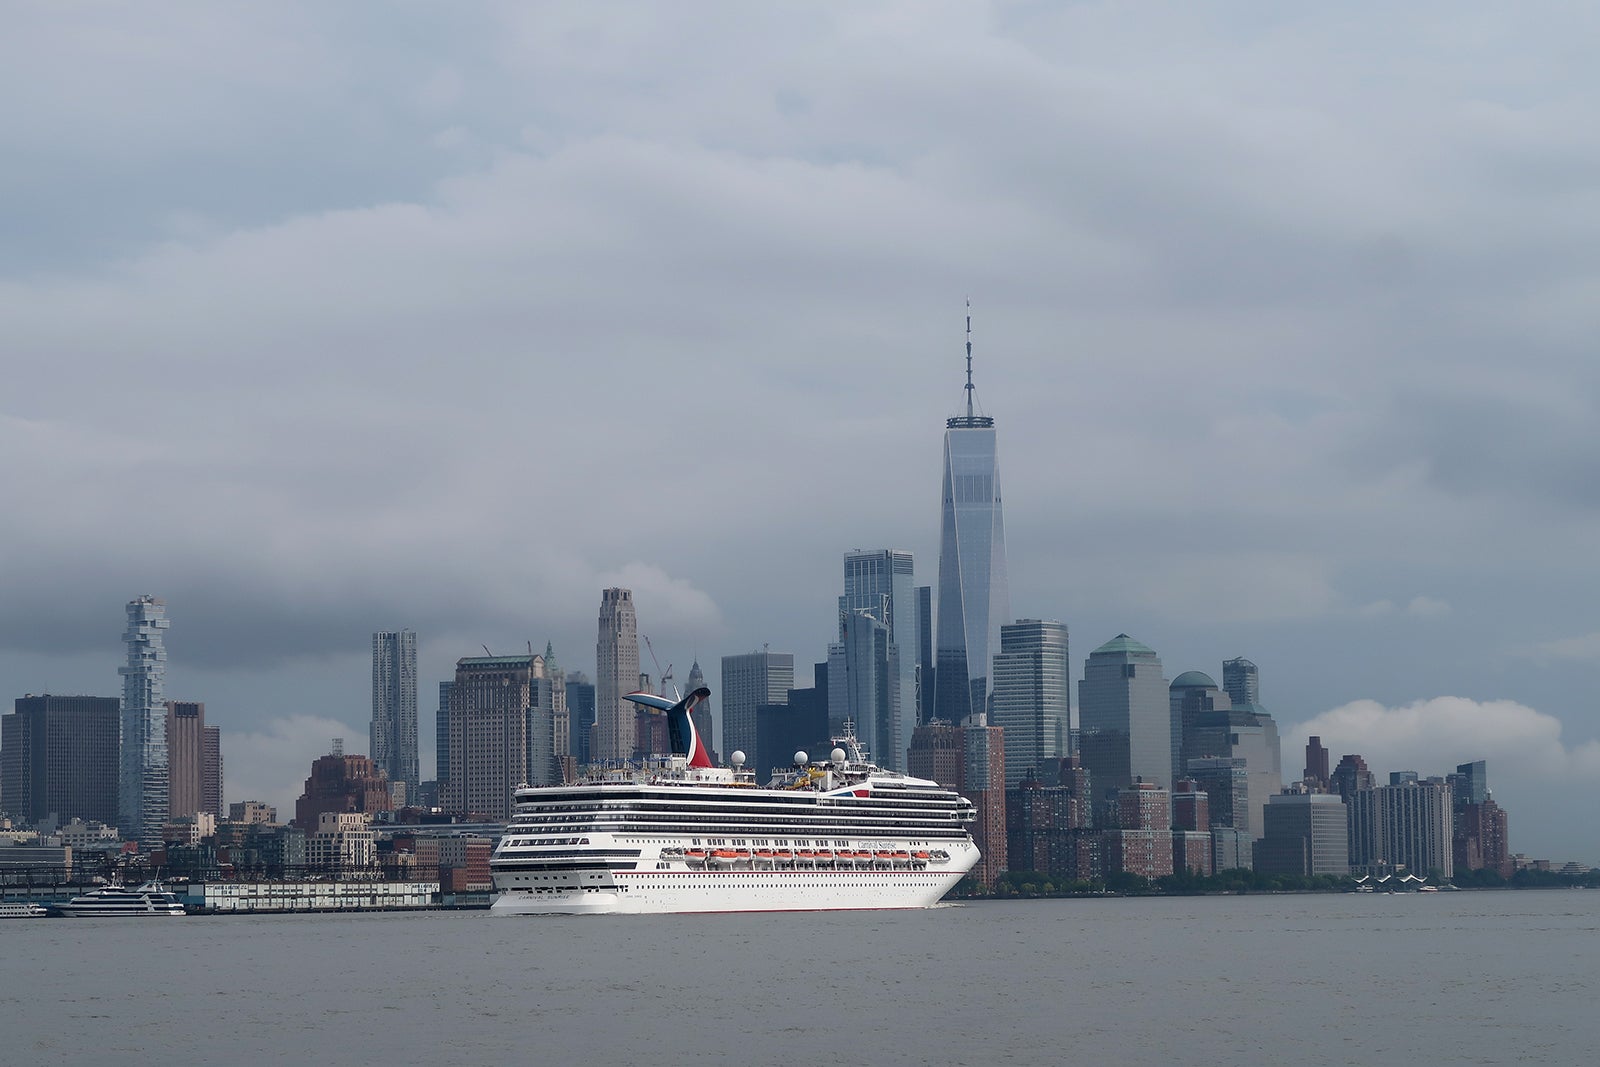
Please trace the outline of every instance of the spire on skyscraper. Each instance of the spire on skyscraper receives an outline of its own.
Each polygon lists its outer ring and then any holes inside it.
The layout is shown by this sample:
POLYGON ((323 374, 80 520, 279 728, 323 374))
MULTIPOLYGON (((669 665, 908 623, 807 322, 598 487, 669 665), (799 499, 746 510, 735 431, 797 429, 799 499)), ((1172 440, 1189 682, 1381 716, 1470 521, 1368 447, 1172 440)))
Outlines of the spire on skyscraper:
POLYGON ((967 381, 965 386, 967 415, 969 419, 974 418, 974 390, 972 360, 972 333, 971 308, 970 297, 966 301, 966 339, 965 344, 967 381))

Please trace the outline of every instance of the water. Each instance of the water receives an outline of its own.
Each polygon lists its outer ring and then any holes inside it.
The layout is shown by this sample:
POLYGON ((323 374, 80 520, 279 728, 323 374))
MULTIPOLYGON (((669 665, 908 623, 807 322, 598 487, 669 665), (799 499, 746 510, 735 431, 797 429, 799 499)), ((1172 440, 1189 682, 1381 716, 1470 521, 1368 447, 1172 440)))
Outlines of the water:
POLYGON ((270 1057, 323 1064, 640 1064, 644 1063, 1051 1064, 1454 1062, 1590 1062, 1600 1037, 1600 891, 1073 900, 987 903, 906 913, 512 919, 479 912, 121 920, 7 920, 0 924, 0 1004, 7 1063, 264 1062, 270 1057))

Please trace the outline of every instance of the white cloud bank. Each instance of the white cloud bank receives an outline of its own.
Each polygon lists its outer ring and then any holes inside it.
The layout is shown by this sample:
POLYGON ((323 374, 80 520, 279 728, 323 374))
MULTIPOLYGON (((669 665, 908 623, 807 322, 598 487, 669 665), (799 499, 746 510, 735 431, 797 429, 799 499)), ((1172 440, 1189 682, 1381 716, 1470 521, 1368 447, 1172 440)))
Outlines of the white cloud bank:
POLYGON ((1424 775, 1449 773, 1459 763, 1486 759, 1490 788, 1510 814, 1513 850, 1549 858, 1600 863, 1600 831, 1592 820, 1574 826, 1568 817, 1573 796, 1591 798, 1600 780, 1600 739, 1566 741, 1561 719, 1511 700, 1478 701, 1458 696, 1439 696, 1392 707, 1370 700, 1358 700, 1330 710, 1284 731, 1284 777, 1295 776, 1300 764, 1298 748, 1311 735, 1320 736, 1335 762, 1344 753, 1358 753, 1382 780, 1391 770, 1415 770, 1424 775))

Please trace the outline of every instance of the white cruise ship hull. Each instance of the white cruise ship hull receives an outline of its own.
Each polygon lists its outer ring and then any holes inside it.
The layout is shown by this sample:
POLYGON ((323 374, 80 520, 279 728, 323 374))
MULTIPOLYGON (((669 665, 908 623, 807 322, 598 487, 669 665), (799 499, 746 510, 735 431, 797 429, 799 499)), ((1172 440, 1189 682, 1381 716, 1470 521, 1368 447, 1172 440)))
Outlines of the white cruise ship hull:
POLYGON ((935 905, 978 861, 976 847, 950 843, 948 861, 922 869, 803 870, 795 869, 720 869, 691 870, 676 862, 644 864, 650 869, 608 872, 589 879, 534 875, 524 880, 511 873, 495 872, 496 887, 501 890, 490 910, 499 915, 702 913, 917 909, 935 905))

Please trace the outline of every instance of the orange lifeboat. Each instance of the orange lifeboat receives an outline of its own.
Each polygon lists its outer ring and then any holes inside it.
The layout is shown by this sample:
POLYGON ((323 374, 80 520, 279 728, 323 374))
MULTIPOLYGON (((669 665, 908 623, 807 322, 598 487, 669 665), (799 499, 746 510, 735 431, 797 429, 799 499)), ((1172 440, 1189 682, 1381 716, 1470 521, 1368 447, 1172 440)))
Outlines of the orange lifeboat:
POLYGON ((920 860, 925 861, 929 859, 929 853, 926 851, 918 851, 913 854, 914 858, 920 860))

